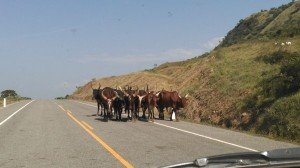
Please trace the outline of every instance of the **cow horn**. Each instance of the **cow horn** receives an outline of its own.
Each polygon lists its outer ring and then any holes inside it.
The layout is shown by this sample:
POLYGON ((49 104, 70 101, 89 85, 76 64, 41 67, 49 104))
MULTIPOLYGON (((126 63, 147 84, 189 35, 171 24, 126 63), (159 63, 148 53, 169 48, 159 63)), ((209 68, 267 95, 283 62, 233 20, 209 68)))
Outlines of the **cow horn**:
POLYGON ((147 88, 147 92, 149 92, 149 85, 147 83, 147 87, 145 88, 147 88))
POLYGON ((107 100, 107 97, 103 94, 103 90, 101 93, 101 94, 104 99, 107 100))
POLYGON ((98 89, 102 88, 101 87, 101 84, 99 82, 99 86, 98 89))
POLYGON ((123 90, 119 85, 118 87, 122 92, 123 90))
POLYGON ((93 86, 92 81, 90 84, 92 89, 93 89, 93 86))
POLYGON ((115 91, 114 90, 115 96, 111 99, 113 100, 118 97, 119 97, 118 93, 115 91))
POLYGON ((189 94, 186 94, 185 98, 188 98, 189 96, 189 94))
POLYGON ((158 95, 162 92, 160 91, 158 91, 158 93, 157 91, 155 95, 158 96, 160 96, 158 95))

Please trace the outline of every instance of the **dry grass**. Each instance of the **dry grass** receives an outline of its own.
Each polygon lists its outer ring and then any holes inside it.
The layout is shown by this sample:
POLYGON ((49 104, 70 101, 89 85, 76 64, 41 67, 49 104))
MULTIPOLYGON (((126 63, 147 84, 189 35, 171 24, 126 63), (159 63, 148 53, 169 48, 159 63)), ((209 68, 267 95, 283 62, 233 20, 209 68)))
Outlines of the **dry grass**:
POLYGON ((256 61, 257 57, 270 54, 279 50, 286 50, 290 52, 300 52, 300 37, 286 39, 277 39, 277 41, 291 41, 293 45, 283 47, 279 46, 275 46, 275 40, 265 41, 250 41, 240 44, 233 45, 225 48, 219 48, 211 52, 208 56, 195 58, 190 60, 179 62, 164 64, 152 70, 138 72, 120 76, 103 78, 89 83, 84 86, 75 92, 71 97, 75 99, 88 100, 92 99, 91 83, 97 88, 99 82, 103 87, 108 86, 112 87, 130 85, 134 86, 137 85, 143 89, 148 83, 151 90, 155 90, 157 84, 157 90, 164 89, 170 90, 171 87, 182 95, 188 93, 191 95, 188 107, 181 112, 180 117, 197 122, 204 122, 227 127, 237 128, 241 122, 247 122, 239 117, 248 113, 240 110, 243 105, 244 99, 256 91, 258 82, 271 75, 278 72, 278 66, 264 63, 260 61, 256 61))
MULTIPOLYGON (((197 120, 210 120, 212 112, 221 116, 233 113, 240 106, 239 102, 254 91, 258 81, 262 79, 261 73, 271 74, 278 71, 278 67, 255 61, 256 57, 269 54, 277 50, 283 49, 291 51, 299 51, 300 49, 295 46, 300 46, 300 41, 298 37, 291 39, 293 45, 285 48, 273 45, 275 41, 252 41, 245 43, 239 44, 224 48, 220 48, 212 52, 206 57, 200 57, 185 61, 164 64, 152 70, 133 73, 115 77, 109 77, 96 80, 85 85, 72 95, 72 98, 87 100, 91 100, 91 83, 96 88, 100 82, 103 87, 107 86, 112 87, 129 85, 133 86, 137 85, 142 89, 148 84, 151 90, 155 90, 157 85, 157 90, 166 89, 178 90, 181 95, 188 93, 192 96, 191 98, 190 105, 187 109, 189 118, 197 120)), ((281 40, 286 41, 286 39, 281 40)), ((219 121, 214 121, 218 123, 219 121)))

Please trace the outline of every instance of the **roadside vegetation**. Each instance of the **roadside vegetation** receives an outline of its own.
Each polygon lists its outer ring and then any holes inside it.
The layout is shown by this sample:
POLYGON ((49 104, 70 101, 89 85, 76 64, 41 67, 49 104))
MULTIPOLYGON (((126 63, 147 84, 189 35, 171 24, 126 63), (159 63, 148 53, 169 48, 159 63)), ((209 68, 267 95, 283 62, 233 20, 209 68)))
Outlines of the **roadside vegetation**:
POLYGON ((69 97, 69 95, 67 95, 65 96, 57 97, 54 99, 58 100, 62 100, 70 98, 69 97))
POLYGON ((23 97, 17 94, 18 93, 14 90, 5 90, 1 92, 1 97, 0 104, 3 105, 3 99, 6 98, 7 100, 7 104, 9 104, 19 101, 24 100, 28 100, 32 98, 24 97, 23 97))
POLYGON ((251 120, 248 125, 244 125, 244 130, 253 127, 256 132, 261 133, 268 134, 275 137, 287 138, 293 140, 300 140, 300 53, 292 53, 280 50, 268 55, 258 57, 257 61, 261 61, 267 64, 278 66, 278 70, 272 74, 268 75, 262 74, 265 78, 258 82, 257 87, 257 91, 250 96, 245 100, 245 104, 243 108, 251 112, 251 120))
POLYGON ((199 123, 206 123, 223 127, 248 131, 267 136, 271 138, 282 139, 300 144, 300 46, 300 3, 296 1, 277 8, 262 11, 252 15, 240 21, 234 29, 230 31, 221 43, 212 51, 185 61, 165 63, 152 69, 115 77, 110 77, 94 80, 83 86, 80 87, 69 97, 73 99, 92 100, 92 87, 97 88, 101 82, 102 87, 107 86, 114 86, 137 85, 143 89, 148 83, 151 90, 177 90, 182 96, 188 93, 190 95, 188 107, 180 112, 181 118, 189 120, 199 123), (286 42, 291 42, 291 45, 280 45, 286 42))

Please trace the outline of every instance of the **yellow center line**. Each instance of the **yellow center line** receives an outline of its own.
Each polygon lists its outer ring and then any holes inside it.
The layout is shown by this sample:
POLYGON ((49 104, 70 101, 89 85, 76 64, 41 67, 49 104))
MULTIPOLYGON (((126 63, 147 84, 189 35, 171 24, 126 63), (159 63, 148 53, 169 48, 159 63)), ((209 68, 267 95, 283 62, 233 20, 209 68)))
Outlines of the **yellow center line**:
MULTIPOLYGON (((89 129, 87 128, 88 126, 82 123, 73 116, 69 110, 67 111, 63 109, 64 108, 59 105, 58 105, 62 110, 66 112, 68 116, 72 119, 88 133, 109 152, 118 160, 127 168, 134 168, 134 166, 132 165, 127 161, 119 154, 106 143, 98 136, 93 132, 89 129)), ((84 122, 83 120, 82 122, 84 122)))
POLYGON ((57 104, 59 103, 53 102, 60 107, 63 111, 67 111, 62 107, 64 106, 57 104))
POLYGON ((93 130, 93 127, 92 127, 87 123, 85 121, 81 121, 83 125, 84 125, 90 129, 91 130, 93 130))
POLYGON ((57 105, 64 111, 66 111, 61 105, 57 105))

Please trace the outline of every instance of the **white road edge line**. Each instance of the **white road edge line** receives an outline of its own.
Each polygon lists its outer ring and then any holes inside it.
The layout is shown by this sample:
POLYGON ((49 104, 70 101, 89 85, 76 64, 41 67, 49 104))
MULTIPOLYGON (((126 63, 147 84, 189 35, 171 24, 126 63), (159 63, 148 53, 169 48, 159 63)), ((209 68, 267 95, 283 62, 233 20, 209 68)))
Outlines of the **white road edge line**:
POLYGON ((8 120, 20 111, 34 101, 33 99, 32 101, 31 101, 22 107, 12 114, 7 118, 0 123, 0 127, 2 125, 8 120))
POLYGON ((228 142, 214 138, 199 134, 188 131, 181 129, 170 126, 163 124, 155 122, 154 123, 154 124, 162 126, 173 129, 183 132, 197 136, 211 140, 215 141, 229 145, 244 149, 255 152, 260 152, 257 150, 249 148, 239 145, 228 142))
MULTIPOLYGON (((191 134, 197 136, 208 139, 222 143, 233 146, 244 149, 255 152, 260 152, 257 150, 249 148, 239 145, 228 142, 214 138, 199 134, 184 130, 170 126, 163 124, 155 122, 153 123, 155 124, 169 128, 174 129, 178 131, 179 131, 191 134)), ((73 100, 71 101, 86 105, 94 107, 98 107, 90 104, 84 103, 77 101, 73 100)))
POLYGON ((74 102, 75 102, 86 105, 93 107, 97 107, 97 106, 86 103, 80 102, 81 101, 70 100, 74 102))

